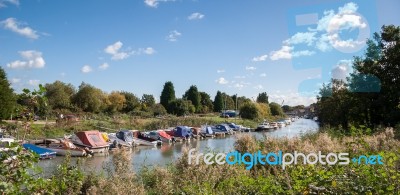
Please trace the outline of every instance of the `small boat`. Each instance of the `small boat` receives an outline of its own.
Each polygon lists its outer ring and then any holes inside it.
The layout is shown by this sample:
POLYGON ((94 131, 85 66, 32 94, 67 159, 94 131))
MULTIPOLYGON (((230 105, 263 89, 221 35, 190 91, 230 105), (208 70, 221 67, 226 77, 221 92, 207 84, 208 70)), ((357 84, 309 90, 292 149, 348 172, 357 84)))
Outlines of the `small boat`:
POLYGON ((278 126, 277 122, 272 122, 270 123, 269 124, 271 129, 277 129, 278 127, 278 126))
POLYGON ((214 131, 215 132, 221 132, 227 134, 232 134, 233 132, 231 128, 227 125, 223 124, 219 124, 221 125, 216 125, 214 131))
POLYGON ((278 121, 277 124, 279 128, 282 128, 286 126, 285 122, 283 121, 278 121))
POLYGON ((179 126, 174 129, 174 135, 175 139, 188 140, 190 140, 190 137, 192 137, 191 130, 186 126, 179 126))
POLYGON ((157 130, 157 132, 161 140, 161 141, 169 143, 172 142, 173 138, 172 136, 168 134, 163 130, 157 130))
POLYGON ((212 137, 216 136, 214 134, 214 132, 211 126, 202 126, 201 129, 201 134, 202 134, 206 137, 212 137))
POLYGON ((25 144, 23 144, 23 146, 24 148, 33 152, 39 155, 39 159, 50 159, 55 157, 56 156, 56 152, 48 149, 39 147, 33 144, 27 143, 25 144))
POLYGON ((83 148, 87 148, 95 153, 105 153, 107 152, 109 148, 109 144, 103 139, 102 135, 99 131, 95 130, 91 130, 93 131, 84 131, 78 132, 74 135, 71 136, 70 140, 77 146, 83 148))
POLYGON ((256 129, 256 131, 260 131, 267 130, 271 129, 271 127, 269 123, 264 121, 264 122, 259 124, 256 129))
POLYGON ((131 131, 127 130, 122 130, 116 133, 112 133, 108 134, 109 142, 110 144, 111 142, 111 148, 114 148, 119 147, 119 148, 123 147, 127 147, 129 148, 134 146, 133 137, 133 135, 131 131))
POLYGON ((133 138, 135 143, 139 145, 147 146, 151 146, 162 145, 162 141, 151 139, 153 138, 148 137, 148 134, 145 132, 140 132, 137 130, 130 130, 132 131, 134 136, 133 138))
POLYGON ((51 150, 57 153, 57 155, 64 156, 66 156, 68 154, 73 157, 82 157, 92 153, 92 151, 83 149, 75 146, 70 140, 64 139, 56 140, 58 139, 46 139, 45 141, 44 139, 44 144, 38 145, 36 146, 43 148, 51 150))

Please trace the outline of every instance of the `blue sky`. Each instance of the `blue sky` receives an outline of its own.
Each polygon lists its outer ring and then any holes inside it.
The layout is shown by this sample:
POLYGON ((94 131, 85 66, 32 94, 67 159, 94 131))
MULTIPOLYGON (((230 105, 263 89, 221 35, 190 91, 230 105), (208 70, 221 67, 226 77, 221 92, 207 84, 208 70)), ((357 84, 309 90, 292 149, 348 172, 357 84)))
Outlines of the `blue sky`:
POLYGON ((153 94, 158 100, 164 83, 171 80, 174 84, 177 96, 181 96, 191 85, 197 85, 199 90, 208 92, 213 98, 217 90, 251 98, 266 90, 272 101, 292 105, 303 104, 307 105, 315 101, 315 91, 322 83, 332 78, 344 78, 351 69, 351 60, 353 56, 362 55, 365 48, 365 41, 384 24, 400 25, 400 2, 396 0, 386 0, 340 1, 336 0, 274 1, 253 0, 249 1, 209 0, 122 0, 115 1, 97 0, 70 1, 52 0, 0 0, 0 64, 6 71, 14 89, 18 92, 25 88, 34 88, 40 83, 49 83, 58 80, 78 86, 82 82, 87 82, 107 92, 122 90, 132 92, 140 96, 145 93, 153 94))

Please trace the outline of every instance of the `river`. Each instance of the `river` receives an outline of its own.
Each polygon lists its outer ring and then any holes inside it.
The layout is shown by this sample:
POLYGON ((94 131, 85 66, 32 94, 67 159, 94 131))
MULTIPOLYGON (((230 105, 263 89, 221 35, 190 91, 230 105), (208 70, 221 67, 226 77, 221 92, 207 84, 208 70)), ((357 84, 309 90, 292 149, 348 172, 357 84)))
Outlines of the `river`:
MULTIPOLYGON (((230 135, 220 138, 210 138, 199 140, 193 140, 188 143, 165 144, 158 147, 150 147, 140 146, 132 149, 132 162, 135 171, 138 171, 143 165, 150 166, 157 166, 155 165, 164 166, 171 163, 181 156, 182 150, 185 147, 196 148, 197 151, 202 152, 208 150, 212 150, 220 152, 229 152, 234 150, 234 144, 236 139, 236 135, 230 135)), ((254 136, 258 139, 262 139, 264 136, 275 137, 292 137, 299 136, 305 133, 318 131, 319 125, 312 120, 306 119, 298 119, 290 125, 270 132, 250 132, 246 133, 254 136)), ((83 170, 100 172, 112 158, 112 152, 106 156, 95 156, 82 159, 83 170)), ((56 156, 56 158, 49 160, 41 160, 38 164, 43 170, 44 175, 50 175, 56 168, 65 158, 56 156)), ((74 163, 76 158, 71 158, 74 163)))

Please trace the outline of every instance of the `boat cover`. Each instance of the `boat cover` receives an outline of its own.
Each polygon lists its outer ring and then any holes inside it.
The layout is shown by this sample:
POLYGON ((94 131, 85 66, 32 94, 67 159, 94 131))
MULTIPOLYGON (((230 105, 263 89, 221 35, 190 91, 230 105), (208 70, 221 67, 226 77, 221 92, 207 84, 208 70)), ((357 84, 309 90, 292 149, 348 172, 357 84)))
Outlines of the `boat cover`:
POLYGON ((175 133, 175 137, 186 137, 190 136, 190 129, 189 131, 188 127, 182 126, 178 126, 176 129, 175 133))
POLYGON ((93 131, 87 131, 77 132, 76 135, 81 141, 84 144, 93 147, 100 147, 107 146, 108 144, 103 138, 100 132, 96 130, 91 130, 93 131))

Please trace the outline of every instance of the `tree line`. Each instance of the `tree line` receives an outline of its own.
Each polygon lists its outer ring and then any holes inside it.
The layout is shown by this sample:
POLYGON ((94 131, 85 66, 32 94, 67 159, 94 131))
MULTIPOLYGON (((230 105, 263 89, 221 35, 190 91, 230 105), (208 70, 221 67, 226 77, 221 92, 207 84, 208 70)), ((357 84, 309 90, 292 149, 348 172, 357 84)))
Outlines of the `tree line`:
POLYGON ((400 28, 392 25, 387 26, 383 26, 380 33, 374 33, 373 39, 367 41, 367 47, 363 56, 354 57, 353 64, 353 71, 345 81, 341 80, 333 80, 329 83, 323 85, 319 92, 317 106, 317 110, 320 122, 324 125, 328 125, 345 129, 349 129, 350 126, 365 126, 369 127, 386 126, 394 126, 399 123, 400 119, 400 28))
POLYGON ((257 98, 256 103, 244 96, 230 95, 224 92, 218 91, 213 99, 208 93, 198 90, 197 86, 192 84, 182 97, 176 97, 174 85, 171 81, 166 81, 160 96, 160 101, 158 104, 152 94, 143 94, 140 98, 133 93, 125 91, 114 91, 107 93, 96 87, 90 84, 83 82, 76 88, 71 84, 58 81, 40 86, 43 90, 45 101, 32 103, 30 98, 25 93, 15 94, 8 81, 4 71, 0 66, 0 95, 2 107, 0 109, 0 119, 9 119, 13 113, 14 117, 24 113, 27 107, 33 107, 35 114, 42 117, 47 116, 53 117, 60 114, 79 113, 94 113, 92 114, 105 113, 109 114, 124 113, 135 116, 148 117, 170 114, 180 116, 192 114, 205 114, 215 112, 221 112, 225 110, 239 110, 243 118, 254 119, 267 118, 272 115, 284 115, 280 105, 273 102, 269 103, 267 92, 260 93, 257 98))

